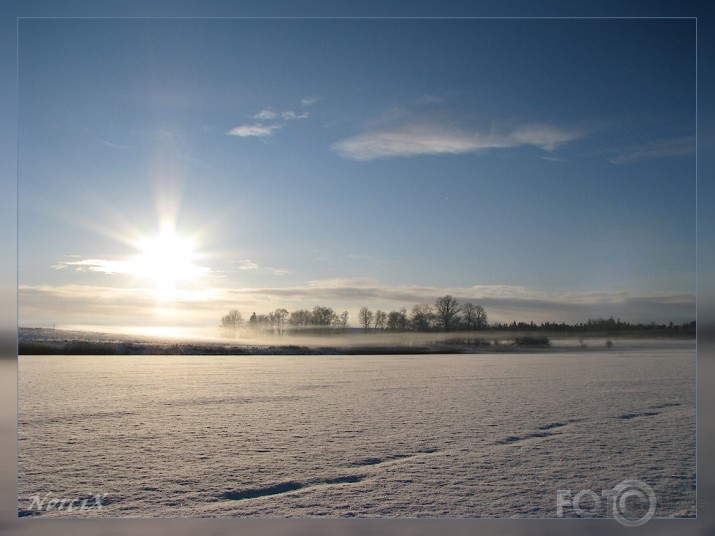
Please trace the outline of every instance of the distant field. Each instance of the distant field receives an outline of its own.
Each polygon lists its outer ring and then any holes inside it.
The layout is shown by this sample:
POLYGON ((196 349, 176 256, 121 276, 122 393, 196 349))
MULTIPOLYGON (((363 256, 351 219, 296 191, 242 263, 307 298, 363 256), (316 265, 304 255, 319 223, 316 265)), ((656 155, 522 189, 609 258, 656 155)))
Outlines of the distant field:
POLYGON ((316 336, 312 335, 274 336, 270 337, 202 340, 169 338, 38 328, 19 328, 18 353, 22 355, 261 355, 406 354, 509 352, 521 351, 608 350, 615 346, 632 345, 634 341, 651 341, 666 345, 682 339, 688 340, 693 337, 658 337, 627 333, 583 336, 544 333, 494 332, 486 330, 478 333, 377 333, 316 336))

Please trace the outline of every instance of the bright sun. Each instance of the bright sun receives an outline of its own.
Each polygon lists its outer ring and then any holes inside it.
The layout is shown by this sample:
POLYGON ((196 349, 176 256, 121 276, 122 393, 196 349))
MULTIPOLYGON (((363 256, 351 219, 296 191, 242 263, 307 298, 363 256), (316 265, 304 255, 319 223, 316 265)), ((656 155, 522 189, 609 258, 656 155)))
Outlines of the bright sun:
POLYGON ((192 282, 206 270, 194 263, 196 255, 193 244, 190 239, 176 235, 173 230, 165 229, 159 236, 152 238, 143 238, 137 242, 136 246, 140 253, 133 261, 135 275, 143 279, 151 280, 159 298, 169 299, 175 296, 177 284, 181 282, 192 282))

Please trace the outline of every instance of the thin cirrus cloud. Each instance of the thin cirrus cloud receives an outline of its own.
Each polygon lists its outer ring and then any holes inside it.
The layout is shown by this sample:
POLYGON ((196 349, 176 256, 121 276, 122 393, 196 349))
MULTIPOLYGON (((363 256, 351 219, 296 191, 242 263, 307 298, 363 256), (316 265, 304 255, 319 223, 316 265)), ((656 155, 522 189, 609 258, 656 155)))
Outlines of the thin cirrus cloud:
POLYGON ((252 117, 255 119, 263 120, 267 120, 282 119, 288 121, 290 120, 305 119, 309 117, 308 113, 297 114, 296 112, 292 111, 275 111, 271 109, 263 109, 257 114, 252 117))
POLYGON ((82 272, 95 272, 109 274, 128 274, 133 273, 134 269, 132 263, 126 261, 122 261, 98 259, 85 259, 76 261, 61 262, 51 266, 52 269, 62 270, 71 269, 82 272))
MULTIPOLYGON (((115 276, 116 275, 143 276, 152 271, 152 266, 144 263, 141 259, 127 260, 87 259, 72 261, 63 261, 50 266, 52 268, 56 270, 70 270, 78 272, 85 272, 98 273, 115 276)), ((196 265, 197 264, 189 263, 180 267, 181 269, 194 275, 205 275, 213 272, 208 267, 196 265)))
POLYGON ((610 158, 609 162, 613 164, 628 164, 645 161, 674 157, 693 155, 696 151, 696 139, 693 137, 684 137, 658 141, 638 146, 632 146, 610 158))
MULTIPOLYGON (((270 121, 271 123, 265 123, 259 122, 241 125, 229 130, 226 134, 245 138, 248 137, 268 137, 274 134, 278 130, 282 128, 286 122, 290 121, 307 119, 310 114, 306 112, 298 113, 292 110, 279 111, 272 108, 263 108, 251 118, 260 121, 270 121)), ((306 106, 314 104, 318 99, 305 98, 301 101, 301 105, 306 106)))
POLYGON ((305 107, 310 106, 316 103, 320 100, 318 97, 306 97, 301 100, 300 104, 305 107))
POLYGON ((276 130, 280 129, 282 125, 274 124, 267 125, 259 123, 255 123, 253 124, 247 124, 236 127, 228 131, 227 134, 229 135, 241 137, 267 137, 272 135, 276 130))
POLYGON ((244 260, 239 262, 239 264, 238 268, 241 270, 257 270, 260 268, 259 264, 253 261, 249 260, 244 260))
POLYGON ((467 130, 447 125, 411 123, 367 132, 338 141, 331 147, 335 152, 344 158, 363 161, 392 157, 408 157, 412 156, 474 153, 491 149, 503 149, 521 146, 534 146, 549 152, 553 151, 561 145, 576 140, 584 135, 581 131, 566 129, 546 124, 526 124, 504 133, 467 130))
POLYGON ((285 269, 272 267, 267 267, 263 268, 257 263, 251 260, 245 259, 247 260, 236 261, 238 265, 238 270, 251 271, 264 270, 264 271, 274 275, 280 276, 285 275, 290 273, 290 271, 285 269))

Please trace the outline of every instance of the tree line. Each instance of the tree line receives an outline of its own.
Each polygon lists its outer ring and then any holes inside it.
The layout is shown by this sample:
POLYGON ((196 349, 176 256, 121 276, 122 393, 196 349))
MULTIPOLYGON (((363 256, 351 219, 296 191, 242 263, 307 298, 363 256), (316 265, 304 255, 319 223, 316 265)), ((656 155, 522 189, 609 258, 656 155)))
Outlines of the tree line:
MULTIPOLYGON (((644 332, 678 335, 693 335, 695 331, 695 321, 682 324, 631 323, 613 319, 591 319, 586 322, 572 324, 549 322, 536 323, 518 322, 489 324, 487 314, 483 306, 469 302, 461 303, 450 294, 436 299, 433 303, 418 303, 409 310, 403 307, 399 310, 386 311, 379 309, 373 310, 362 306, 357 317, 358 326, 366 333, 385 332, 444 332, 489 330, 494 331, 544 332, 557 333, 595 333, 644 332)), ((290 312, 283 307, 266 314, 251 313, 247 321, 237 309, 233 309, 221 318, 220 326, 224 335, 235 337, 245 330, 255 334, 267 334, 282 335, 289 331, 295 333, 344 333, 350 326, 350 314, 346 311, 338 313, 329 307, 316 306, 312 310, 302 309, 290 312)))
MULTIPOLYGON (((405 308, 391 311, 373 310, 363 306, 358 313, 358 325, 366 332, 402 332, 413 331, 417 332, 471 330, 484 329, 488 327, 486 312, 482 306, 470 303, 460 304, 458 300, 449 294, 435 300, 434 304, 422 303, 414 305, 410 311, 405 308)), ((240 311, 234 308, 221 318, 220 326, 224 334, 230 336, 238 336, 244 329, 254 333, 284 335, 287 331, 308 333, 345 332, 349 326, 349 312, 336 313, 331 307, 316 306, 312 310, 302 309, 290 312, 284 308, 279 308, 267 314, 258 314, 254 312, 246 320, 240 311)))
POLYGON ((315 306, 313 310, 303 309, 290 312, 284 308, 279 308, 267 314, 257 314, 253 312, 247 321, 237 309, 230 310, 228 314, 222 316, 220 326, 224 335, 233 336, 239 335, 242 330, 248 330, 255 333, 284 335, 288 330, 297 331, 325 332, 329 330, 334 331, 345 331, 348 326, 349 313, 345 311, 339 314, 329 307, 315 306))
POLYGON ((633 333, 661 333, 675 335, 696 335, 696 320, 680 324, 651 322, 647 323, 634 323, 611 317, 607 319, 602 318, 590 319, 586 322, 572 324, 551 322, 543 322, 538 324, 531 322, 493 323, 489 330, 498 331, 542 332, 570 334, 568 333, 589 334, 618 333, 628 332, 633 333))

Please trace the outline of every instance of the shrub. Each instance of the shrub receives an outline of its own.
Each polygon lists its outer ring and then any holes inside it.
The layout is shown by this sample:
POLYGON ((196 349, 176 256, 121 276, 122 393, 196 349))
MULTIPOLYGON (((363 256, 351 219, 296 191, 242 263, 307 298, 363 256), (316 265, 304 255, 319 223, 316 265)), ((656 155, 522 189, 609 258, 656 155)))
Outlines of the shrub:
POLYGON ((515 345, 519 347, 527 347, 546 348, 551 347, 551 343, 547 337, 543 336, 526 336, 522 337, 515 337, 515 345))

